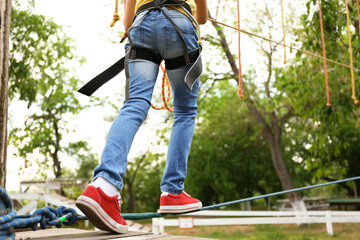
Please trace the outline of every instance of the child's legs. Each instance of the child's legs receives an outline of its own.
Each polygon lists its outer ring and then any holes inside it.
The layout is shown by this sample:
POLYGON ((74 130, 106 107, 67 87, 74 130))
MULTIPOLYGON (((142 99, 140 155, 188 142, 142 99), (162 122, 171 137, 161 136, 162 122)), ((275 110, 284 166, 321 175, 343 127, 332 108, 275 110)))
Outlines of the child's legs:
MULTIPOLYGON (((186 74, 191 66, 181 68, 167 71, 174 98, 174 122, 172 127, 168 150, 167 159, 161 183, 161 191, 174 194, 181 193, 184 189, 184 182, 186 177, 187 167, 187 162, 190 150, 195 124, 195 120, 197 113, 197 102, 199 83, 200 82, 196 81, 191 92, 184 80, 186 74)), ((157 18, 158 26, 156 33, 159 52, 166 59, 170 59, 184 54, 183 45, 182 40, 173 25, 162 15, 157 18)), ((200 47, 196 30, 189 19, 181 13, 175 10, 170 10, 164 9, 182 31, 189 51, 193 50, 200 47)))
POLYGON ((107 139, 105 148, 103 152, 100 165, 95 168, 94 179, 100 176, 108 180, 121 190, 123 186, 122 176, 124 175, 127 165, 127 156, 136 133, 146 117, 151 103, 151 98, 158 73, 159 67, 155 64, 148 61, 135 59, 137 60, 129 60, 129 71, 130 79, 129 92, 130 98, 124 104, 118 116, 113 123, 110 129, 107 139))
POLYGON ((171 70, 167 72, 170 80, 174 96, 174 108, 173 112, 174 116, 174 122, 171 130, 171 134, 168 148, 167 159, 161 183, 161 191, 176 194, 181 193, 184 189, 184 183, 187 171, 187 162, 189 154, 195 126, 195 119, 197 115, 197 99, 199 86, 199 82, 196 81, 191 92, 184 81, 184 77, 188 68, 181 68, 183 69, 171 70))

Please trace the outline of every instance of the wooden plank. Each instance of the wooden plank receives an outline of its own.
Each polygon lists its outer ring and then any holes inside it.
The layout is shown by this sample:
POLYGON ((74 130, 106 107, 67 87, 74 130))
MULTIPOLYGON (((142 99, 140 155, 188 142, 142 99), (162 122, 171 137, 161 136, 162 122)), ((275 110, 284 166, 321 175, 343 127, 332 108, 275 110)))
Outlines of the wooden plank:
POLYGON ((70 228, 54 228, 52 229, 41 230, 35 231, 25 231, 16 233, 16 240, 43 240, 47 239, 56 240, 82 240, 80 239, 89 240, 104 240, 108 239, 115 240, 124 240, 128 239, 135 240, 151 240, 155 239, 162 240, 213 240, 215 239, 193 237, 185 236, 173 236, 165 234, 160 235, 156 235, 149 233, 139 232, 135 232, 131 231, 125 234, 119 234, 101 231, 94 231, 78 229, 70 228))
MULTIPOLYGON (((186 236, 176 236, 164 234, 160 234, 162 235, 150 235, 138 236, 129 238, 129 240, 131 239, 132 240, 218 240, 216 239, 202 238, 198 237, 186 236)), ((126 240, 123 238, 113 238, 115 239, 110 239, 113 240, 126 240)))
POLYGON ((215 240, 217 239, 202 238, 196 237, 180 236, 173 236, 167 235, 169 236, 165 236, 164 238, 161 238, 161 240, 215 240))
POLYGON ((111 239, 115 239, 113 238, 122 239, 126 239, 127 237, 131 237, 144 235, 150 233, 138 232, 129 232, 125 234, 119 234, 102 231, 94 231, 78 229, 68 228, 54 228, 50 229, 34 231, 30 231, 18 232, 17 231, 15 240, 21 240, 25 239, 30 240, 43 240, 47 239, 58 240, 70 240, 83 239, 90 240, 111 239))

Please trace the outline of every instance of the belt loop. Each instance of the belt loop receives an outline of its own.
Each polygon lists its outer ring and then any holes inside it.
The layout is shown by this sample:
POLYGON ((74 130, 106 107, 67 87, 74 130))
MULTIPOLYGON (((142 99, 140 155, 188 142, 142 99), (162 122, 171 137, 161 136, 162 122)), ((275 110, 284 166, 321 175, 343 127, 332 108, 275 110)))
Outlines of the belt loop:
POLYGON ((161 3, 161 0, 154 0, 154 7, 160 7, 161 3))
POLYGON ((135 59, 136 57, 136 48, 135 47, 131 47, 130 58, 131 59, 135 59))

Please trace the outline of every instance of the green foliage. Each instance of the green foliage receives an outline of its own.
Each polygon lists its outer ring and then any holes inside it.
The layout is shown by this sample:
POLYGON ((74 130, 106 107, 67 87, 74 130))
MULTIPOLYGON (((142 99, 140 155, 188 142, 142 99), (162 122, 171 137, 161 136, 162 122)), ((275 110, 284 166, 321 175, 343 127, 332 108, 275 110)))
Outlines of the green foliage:
POLYGON ((72 177, 84 179, 89 179, 87 180, 91 181, 93 177, 93 171, 95 168, 99 163, 99 158, 96 154, 92 153, 90 147, 87 142, 83 141, 79 141, 77 142, 68 143, 70 144, 65 148, 65 152, 67 152, 69 156, 70 156, 77 161, 79 167, 78 168, 76 172, 72 177))
MULTIPOLYGON (((331 94, 332 109, 327 108, 322 60, 310 57, 297 53, 294 62, 278 67, 279 56, 272 53, 280 50, 279 46, 257 42, 263 55, 258 62, 267 61, 268 65, 252 67, 243 74, 245 86, 245 101, 252 101, 264 118, 268 125, 279 122, 288 109, 294 108, 294 114, 286 120, 281 133, 281 153, 296 187, 323 180, 331 180, 360 175, 358 164, 359 158, 359 110, 355 108, 350 97, 349 69, 328 63, 331 94), (263 71, 269 70, 264 77, 263 71)), ((187 191, 207 205, 282 190, 272 162, 268 143, 264 138, 262 126, 254 119, 245 102, 237 97, 235 84, 225 81, 235 79, 236 71, 230 70, 220 37, 229 37, 204 35, 203 39, 208 45, 209 55, 212 62, 206 65, 205 73, 201 76, 201 86, 199 116, 188 164, 188 173, 185 185, 187 191)), ((328 57, 337 61, 347 63, 348 55, 346 29, 346 15, 344 5, 341 1, 322 1, 326 45, 328 57)), ((299 45, 305 50, 321 55, 321 42, 317 9, 317 1, 310 0, 307 5, 309 11, 300 18, 301 26, 294 25, 293 31, 296 37, 294 46, 299 45)), ((150 168, 138 171, 132 190, 139 185, 144 187, 133 192, 139 194, 136 198, 136 211, 154 208, 141 206, 139 202, 149 201, 154 205, 158 206, 158 195, 154 196, 160 181, 160 173, 155 174, 154 181, 136 182, 151 173, 150 168), (140 195, 143 191, 149 191, 149 196, 140 195)), ((269 11, 261 8, 257 12, 260 19, 252 20, 253 25, 248 25, 252 32, 265 33, 271 37, 280 30, 270 22, 274 20, 269 11)), ((355 63, 359 62, 359 44, 357 28, 352 28, 352 35, 355 63)), ((128 164, 129 177, 137 171, 141 158, 128 164)), ((304 195, 319 194, 327 195, 326 191, 342 193, 338 185, 333 189, 316 192, 305 192, 304 195)), ((356 27, 355 7, 350 6, 352 22, 356 27)), ((255 208, 264 208, 264 201, 254 202, 255 208)), ((350 185, 344 184, 346 190, 351 194, 350 185)), ((281 233, 275 232, 276 237, 285 238, 281 233)), ((130 191, 125 186, 124 197, 130 191)), ((240 206, 230 206, 236 209, 240 206)))
POLYGON ((163 171, 165 164, 165 160, 163 154, 152 153, 146 152, 143 156, 139 157, 128 163, 127 170, 125 176, 123 177, 124 181, 124 187, 121 193, 123 201, 122 208, 124 212, 152 212, 157 210, 160 203, 160 184, 163 171), (135 204, 132 206, 130 205, 135 204))
MULTIPOLYGON (((223 81, 216 84, 216 89, 201 103, 199 118, 194 137, 188 164, 188 176, 185 184, 188 192, 201 199, 204 205, 208 205, 221 202, 253 196, 257 194, 263 194, 280 189, 276 174, 272 165, 270 151, 264 139, 262 138, 261 131, 244 104, 243 100, 238 97, 234 91, 233 87, 229 82, 223 81)), ((238 209, 239 206, 232 206, 238 209)))
POLYGON ((334 224, 334 235, 330 236, 326 231, 326 229, 323 223, 317 224, 303 224, 299 226, 295 224, 277 225, 264 225, 230 226, 196 226, 192 229, 180 229, 177 227, 166 227, 165 232, 172 235, 177 235, 199 237, 226 240, 271 240, 275 239, 284 240, 341 240, 345 239, 350 240, 354 240, 358 239, 359 232, 357 223, 351 223, 341 224, 343 223, 334 224))
POLYGON ((83 61, 73 53, 75 48, 71 39, 62 31, 62 27, 46 17, 41 15, 32 14, 29 10, 18 10, 19 4, 13 8, 12 21, 9 84, 9 95, 11 100, 19 99, 27 102, 30 114, 26 118, 22 127, 11 129, 9 140, 18 150, 16 156, 24 159, 25 163, 23 170, 34 164, 40 166, 39 176, 43 178, 49 177, 45 169, 53 168, 54 177, 61 177, 61 158, 67 153, 76 157, 80 162, 81 169, 78 173, 78 177, 89 177, 89 168, 94 166, 96 157, 90 151, 86 143, 82 141, 65 143, 64 138, 70 132, 69 121, 75 115, 88 106, 83 106, 79 103, 76 93, 80 83, 69 66, 73 64, 80 65, 83 61))
MULTIPOLYGON (((297 143, 292 145, 295 155, 301 156, 304 166, 313 174, 315 179, 321 178, 329 180, 360 175, 359 168, 354 165, 359 160, 358 149, 360 137, 359 123, 358 119, 359 115, 358 106, 354 104, 351 98, 351 92, 350 69, 328 62, 329 85, 332 108, 326 107, 325 80, 322 60, 305 56, 298 52, 294 64, 279 73, 279 88, 286 90, 289 99, 293 104, 298 117, 289 123, 289 133, 297 143)), ((345 7, 342 1, 322 1, 322 7, 325 41, 327 57, 342 63, 348 64, 349 55, 345 7)), ((307 1, 308 12, 301 17, 301 25, 296 32, 304 50, 310 51, 321 55, 321 44, 319 15, 317 9, 317 1, 307 1)), ((355 28, 351 28, 354 62, 356 66, 360 59, 359 37, 357 27, 358 22, 354 4, 350 0, 351 22, 355 28)), ((356 80, 356 90, 360 88, 360 83, 356 80)), ((360 74, 355 71, 355 78, 359 79, 360 74)), ((354 194, 348 185, 348 194, 354 194)))
MULTIPOLYGON (((9 79, 10 77, 9 93, 10 99, 18 98, 27 101, 29 106, 35 101, 37 93, 44 94, 48 91, 54 91, 54 89, 49 89, 48 85, 60 85, 60 81, 65 81, 63 77, 70 78, 66 76, 69 71, 65 67, 70 60, 74 58, 72 40, 66 36, 61 27, 52 21, 41 15, 34 15, 27 11, 19 11, 13 8, 12 18, 11 45, 9 79)), ((69 82, 74 86, 74 79, 70 79, 69 82)))

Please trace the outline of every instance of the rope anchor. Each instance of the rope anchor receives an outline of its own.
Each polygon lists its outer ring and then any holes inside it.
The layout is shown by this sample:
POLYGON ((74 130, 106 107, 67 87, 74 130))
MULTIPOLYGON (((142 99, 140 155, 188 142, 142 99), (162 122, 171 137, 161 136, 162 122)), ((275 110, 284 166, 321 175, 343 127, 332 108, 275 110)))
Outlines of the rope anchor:
POLYGON ((62 227, 62 223, 63 224, 68 226, 74 224, 78 220, 86 220, 87 218, 83 216, 79 216, 74 209, 61 206, 57 209, 48 206, 43 208, 37 209, 33 214, 21 215, 16 215, 16 212, 13 208, 12 202, 6 191, 0 187, 0 203, 3 202, 5 206, 5 210, 0 209, 0 213, 1 212, 6 214, 0 216, 0 233, 0 239, 15 239, 15 233, 11 230, 16 229, 32 228, 30 229, 34 230, 38 230, 39 224, 41 229, 45 229, 49 226, 54 226, 58 228, 62 227), (5 236, 8 238, 1 238, 1 237, 5 236))

